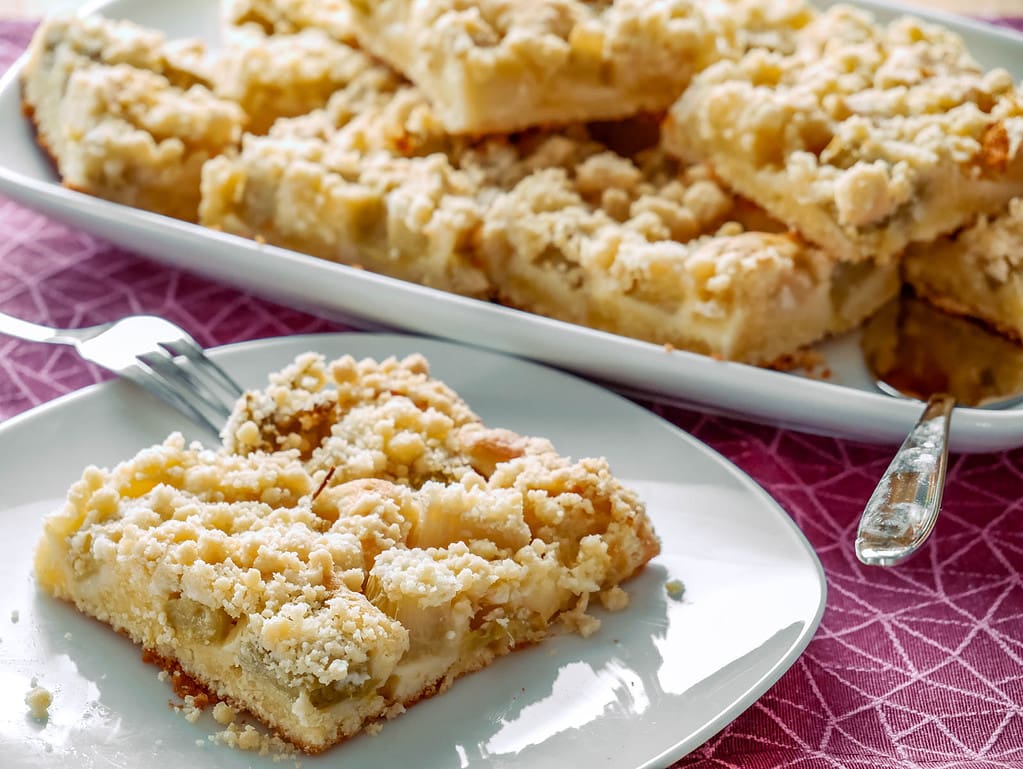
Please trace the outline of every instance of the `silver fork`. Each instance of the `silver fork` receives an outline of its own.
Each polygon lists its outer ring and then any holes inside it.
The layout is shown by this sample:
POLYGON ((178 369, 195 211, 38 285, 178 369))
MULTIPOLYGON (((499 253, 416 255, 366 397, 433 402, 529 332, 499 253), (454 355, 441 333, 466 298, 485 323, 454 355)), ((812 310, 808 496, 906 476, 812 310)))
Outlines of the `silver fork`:
POLYGON ((222 368, 210 360, 191 336, 178 326, 160 317, 143 315, 128 316, 109 323, 77 329, 59 329, 28 322, 0 312, 0 333, 26 340, 75 346, 82 358, 134 382, 163 400, 215 434, 219 434, 220 428, 243 390, 222 368))

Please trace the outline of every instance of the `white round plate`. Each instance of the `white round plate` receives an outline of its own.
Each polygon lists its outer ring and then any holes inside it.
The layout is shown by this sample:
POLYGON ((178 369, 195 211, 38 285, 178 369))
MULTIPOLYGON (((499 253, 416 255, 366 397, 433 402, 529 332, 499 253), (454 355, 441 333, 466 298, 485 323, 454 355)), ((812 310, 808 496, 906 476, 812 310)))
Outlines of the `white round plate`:
MULTIPOLYGON (((314 758, 301 757, 302 767, 539 767, 592 766, 629 768, 665 766, 695 748, 753 703, 799 656, 819 624, 826 588, 819 560, 787 514, 754 482, 712 450, 635 404, 594 385, 537 364, 446 342, 397 335, 329 334, 252 342, 214 350, 213 355, 246 386, 255 387, 303 351, 377 357, 423 352, 434 374, 454 387, 489 425, 549 437, 564 455, 606 455, 615 473, 644 496, 664 552, 626 586, 632 600, 624 611, 603 615, 603 627, 589 639, 565 635, 511 654, 387 724, 379 736, 362 736, 314 758), (664 585, 677 578, 687 586, 682 601, 670 598, 664 585)), ((208 715, 193 725, 168 708, 172 693, 127 639, 35 589, 30 562, 42 519, 87 464, 112 464, 186 426, 177 414, 126 382, 116 381, 75 393, 0 425, 0 586, 0 751, 5 769, 167 766, 266 767, 291 765, 205 742, 219 728, 208 715), (33 677, 54 694, 47 723, 32 720, 24 701, 33 677)))

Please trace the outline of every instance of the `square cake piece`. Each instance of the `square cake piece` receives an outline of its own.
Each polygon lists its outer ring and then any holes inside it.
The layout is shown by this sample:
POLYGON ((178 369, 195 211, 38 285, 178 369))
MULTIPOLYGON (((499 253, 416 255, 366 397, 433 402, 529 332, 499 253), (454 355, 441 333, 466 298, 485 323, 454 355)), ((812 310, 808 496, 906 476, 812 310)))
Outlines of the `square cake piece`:
POLYGON ((331 97, 326 107, 304 116, 278 121, 267 136, 245 136, 240 153, 211 160, 203 171, 200 223, 220 230, 455 293, 487 299, 493 293, 476 255, 474 241, 481 222, 480 181, 453 165, 444 151, 454 152, 462 144, 445 133, 421 94, 388 69, 377 66, 361 74, 331 97))
POLYGON ((936 242, 911 248, 907 253, 904 262, 905 279, 917 294, 942 309, 975 318, 1017 341, 1023 342, 1023 198, 1014 198, 1003 212, 994 216, 982 217, 974 224, 936 242))
POLYGON ((442 0, 428 3, 409 0, 349 0, 351 20, 361 46, 389 63, 418 85, 430 100, 446 128, 455 133, 505 132, 529 127, 625 117, 645 111, 662 111, 682 92, 693 73, 724 55, 734 55, 743 36, 755 38, 758 32, 799 27, 810 13, 804 4, 795 2, 767 3, 762 0, 729 0, 713 4, 682 0, 652 3, 647 0, 442 0))
POLYGON ((255 134, 265 134, 278 118, 303 115, 325 106, 330 96, 369 70, 380 66, 362 52, 333 38, 318 28, 305 28, 291 34, 266 34, 259 25, 251 23, 241 27, 230 27, 225 33, 225 45, 216 68, 214 90, 220 96, 238 103, 247 115, 246 131, 255 134))
POLYGON ((319 30, 339 41, 349 43, 354 41, 354 32, 351 26, 349 9, 345 0, 222 0, 223 18, 227 28, 256 25, 267 35, 277 34, 290 35, 309 29, 319 30))
POLYGON ((497 151, 505 160, 488 159, 492 168, 503 168, 507 192, 496 197, 486 214, 481 238, 484 266, 501 302, 542 315, 651 342, 757 365, 785 365, 800 349, 827 336, 853 328, 899 291, 898 266, 874 261, 849 262, 808 243, 720 184, 706 165, 684 166, 655 149, 627 158, 598 143, 560 135, 547 138, 530 151, 512 145, 497 151))
POLYGON ((208 689, 212 697, 245 709, 303 750, 317 752, 450 686, 457 677, 481 668, 519 646, 541 640, 560 626, 588 635, 600 622, 586 611, 594 599, 611 608, 624 608, 628 597, 619 586, 660 550, 641 501, 615 479, 604 459, 568 460, 547 441, 487 427, 452 390, 430 376, 424 358, 326 362, 310 353, 273 378, 268 389, 243 395, 229 421, 221 450, 186 445, 179 434, 108 471, 91 466, 71 489, 64 506, 46 519, 34 565, 40 587, 115 628, 208 689))
POLYGON ((478 183, 464 172, 452 166, 444 154, 407 158, 380 149, 364 153, 338 142, 324 141, 315 135, 316 126, 299 117, 312 136, 273 131, 267 137, 245 136, 240 154, 213 159, 203 170, 201 223, 223 231, 450 292, 489 299, 493 291, 476 256, 474 242, 481 220, 478 183))
POLYGON ((1010 75, 1005 70, 982 71, 956 35, 938 26, 903 17, 884 27, 866 13, 844 6, 834 6, 795 35, 795 51, 788 53, 755 48, 737 61, 720 61, 699 75, 669 113, 664 140, 669 151, 690 162, 707 161, 729 186, 761 205, 774 216, 847 261, 870 258, 895 259, 911 242, 925 242, 972 221, 978 214, 995 212, 1023 190, 1023 103, 1010 75))
POLYGON ((192 42, 169 44, 161 35, 129 23, 94 17, 58 16, 43 23, 35 33, 22 74, 23 107, 35 125, 40 145, 50 154, 66 187, 132 206, 191 221, 197 220, 201 169, 206 160, 238 145, 245 117, 239 106, 216 97, 209 88, 209 72, 202 45, 192 42))
POLYGON ((864 325, 860 345, 869 371, 902 392, 925 400, 936 392, 953 393, 961 405, 978 406, 996 402, 1023 391, 1023 346, 969 318, 951 314, 937 309, 925 300, 907 295, 885 306, 864 325))

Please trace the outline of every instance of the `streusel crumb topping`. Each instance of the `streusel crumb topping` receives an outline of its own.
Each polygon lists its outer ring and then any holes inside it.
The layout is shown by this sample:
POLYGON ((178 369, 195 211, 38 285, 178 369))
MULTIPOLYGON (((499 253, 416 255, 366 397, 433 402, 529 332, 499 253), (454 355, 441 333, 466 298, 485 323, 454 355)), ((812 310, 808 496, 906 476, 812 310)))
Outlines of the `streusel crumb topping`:
POLYGON ((591 594, 606 594, 606 605, 620 609, 626 603, 614 588, 656 554, 658 545, 640 500, 611 475, 605 459, 564 459, 547 441, 485 426, 450 388, 432 377, 422 356, 377 361, 306 355, 239 401, 218 451, 187 444, 179 433, 109 470, 90 467, 70 490, 65 505, 47 519, 35 564, 40 584, 123 631, 212 690, 215 699, 245 706, 306 749, 317 750, 354 733, 376 718, 388 717, 520 644, 541 640, 555 621, 588 634, 600 624, 586 613, 591 594))
POLYGON ((1006 210, 1000 215, 981 218, 973 225, 961 231, 954 238, 955 248, 965 252, 970 260, 978 264, 987 278, 995 283, 1004 284, 1023 267, 1023 198, 1014 198, 1006 210))
POLYGON ((233 30, 228 36, 216 70, 215 89, 219 96, 238 102, 249 116, 247 131, 259 134, 266 133, 278 119, 305 115, 324 106, 332 95, 366 72, 380 66, 363 53, 342 42, 336 41, 320 29, 308 27, 293 34, 265 35, 258 26, 248 25, 240 30, 233 30))
MULTIPOLYGON (((694 50, 711 43, 703 18, 693 0, 673 0, 653 6, 638 0, 548 0, 525 2, 506 0, 442 0, 412 8, 408 23, 411 28, 428 31, 416 41, 424 54, 438 58, 454 55, 471 59, 474 67, 498 67, 508 59, 523 59, 550 65, 566 61, 570 57, 595 57, 598 62, 608 52, 642 54, 642 49, 661 48, 680 51, 689 59, 694 50)), ((376 12, 371 3, 351 2, 358 12, 376 12)), ((626 71, 626 58, 614 62, 622 72, 626 71)))
POLYGON ((122 64, 162 74, 174 87, 187 88, 196 84, 211 85, 211 59, 202 43, 192 39, 168 41, 162 33, 125 21, 107 19, 99 16, 55 15, 47 20, 33 40, 31 55, 45 59, 37 66, 48 71, 51 78, 66 79, 72 70, 89 63, 108 65, 122 64))
POLYGON ((325 32, 338 41, 351 42, 353 38, 347 3, 343 0, 223 0, 224 17, 228 25, 243 27, 250 25, 258 26, 266 35, 293 35, 307 29, 316 29, 325 32))
MULTIPOLYGON (((786 268, 793 264, 793 250, 779 234, 776 247, 762 232, 743 240, 744 220, 757 217, 756 208, 737 198, 716 180, 705 165, 683 167, 659 151, 644 152, 634 160, 609 152, 597 143, 575 141, 556 135, 525 157, 491 163, 504 183, 521 178, 507 193, 496 198, 487 215, 483 238, 484 248, 507 242, 524 261, 562 260, 564 271, 580 270, 601 281, 615 283, 615 291, 641 297, 652 303, 674 303, 684 300, 706 302, 706 312, 719 316, 732 300, 732 276, 765 269, 772 261, 786 268)), ((812 260, 796 266, 814 269, 812 260)))
POLYGON ((382 66, 374 66, 353 79, 349 84, 333 93, 323 108, 293 119, 277 121, 269 133, 277 139, 319 139, 337 149, 353 150, 363 153, 384 150, 403 157, 425 156, 434 153, 451 153, 469 145, 468 141, 451 136, 442 126, 434 109, 418 89, 410 86, 392 71, 382 66))
MULTIPOLYGON (((927 184, 937 184, 950 173, 962 174, 962 184, 997 176, 1018 159, 1023 141, 1023 103, 1010 75, 1002 68, 984 72, 969 54, 958 36, 940 26, 905 17, 883 26, 865 12, 837 5, 799 31, 792 54, 757 48, 738 61, 721 61, 699 75, 675 108, 667 139, 672 152, 691 159, 706 159, 709 152, 739 190, 762 172, 781 173, 774 186, 784 183, 800 206, 820 205, 831 211, 838 225, 851 231, 884 226, 899 214, 908 217, 927 184), (728 156, 740 159, 747 175, 728 169, 728 156)), ((927 212, 911 214, 926 222, 927 212)))

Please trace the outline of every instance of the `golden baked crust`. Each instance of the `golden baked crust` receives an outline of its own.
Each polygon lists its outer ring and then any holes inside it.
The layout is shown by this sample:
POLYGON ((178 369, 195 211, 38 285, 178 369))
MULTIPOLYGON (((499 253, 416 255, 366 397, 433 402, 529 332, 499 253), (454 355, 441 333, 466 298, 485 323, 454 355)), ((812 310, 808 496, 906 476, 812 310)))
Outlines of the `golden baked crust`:
POLYGON ((179 434, 108 471, 90 467, 70 491, 65 506, 47 518, 36 556, 36 576, 42 588, 122 631, 157 656, 172 661, 222 699, 241 705, 305 751, 317 752, 422 698, 444 690, 458 677, 525 643, 539 641, 559 625, 588 634, 600 623, 585 613, 591 597, 604 595, 621 605, 619 583, 641 568, 659 549, 641 502, 612 476, 604 459, 569 460, 558 455, 548 441, 485 427, 457 395, 432 377, 422 356, 379 362, 346 358, 329 363, 310 353, 276 376, 267 390, 240 399, 219 451, 186 445, 179 434))
POLYGON ((21 75, 23 103, 34 123, 40 143, 52 157, 66 186, 114 201, 191 221, 197 220, 201 167, 206 160, 237 144, 245 117, 238 106, 215 97, 210 91, 208 69, 200 43, 167 43, 160 34, 130 24, 93 17, 57 16, 43 23, 35 34, 21 75))
POLYGON ((214 88, 217 94, 240 104, 248 116, 246 131, 258 134, 266 133, 278 118, 299 116, 323 107, 334 92, 346 86, 368 70, 378 67, 368 56, 346 44, 336 40, 318 28, 308 27, 290 34, 266 34, 259 25, 250 23, 240 28, 229 28, 225 37, 225 45, 214 74, 214 88))
POLYGON ((504 302, 543 315, 649 341, 729 359, 766 365, 826 336, 853 328, 898 291, 898 267, 867 262, 855 266, 807 243, 719 184, 706 166, 681 166, 656 150, 629 160, 598 144, 555 135, 523 157, 506 147, 505 175, 515 180, 507 193, 497 197, 488 210, 482 232, 482 247, 487 274, 504 302))
POLYGON ((233 27, 257 26, 266 35, 292 35, 308 29, 315 29, 326 33, 336 40, 348 43, 355 41, 348 10, 345 0, 222 0, 223 16, 228 31, 233 27))
POLYGON ((810 13, 801 2, 766 3, 761 0, 733 0, 715 5, 686 0, 651 3, 646 0, 446 0, 424 3, 407 0, 349 0, 351 21, 361 45, 409 77, 432 100, 444 125, 454 133, 502 132, 534 126, 623 117, 666 108, 683 89, 693 73, 721 56, 735 54, 742 38, 767 43, 766 31, 798 27, 810 13), (768 5, 782 11, 764 11, 768 5))
POLYGON ((201 223, 214 228, 455 293, 484 298, 491 294, 490 284, 476 262, 473 241, 480 222, 480 209, 474 195, 478 187, 440 154, 411 160, 380 151, 366 154, 342 150, 315 139, 271 137, 246 136, 238 156, 218 158, 204 166, 202 186, 201 223))
POLYGON ((795 35, 796 49, 790 54, 758 49, 736 61, 719 62, 699 75, 672 109, 664 132, 667 149, 688 161, 709 161, 723 180, 810 239, 836 251, 843 259, 894 258, 911 242, 927 241, 970 221, 980 213, 992 213, 1023 191, 1023 108, 1018 90, 1005 70, 982 71, 954 33, 907 17, 879 26, 867 13, 836 5, 795 35))
POLYGON ((907 282, 917 294, 943 309, 981 320, 1002 333, 1018 341, 1023 341, 1023 198, 1014 198, 1001 214, 981 218, 971 225, 934 243, 913 247, 907 252, 904 263, 904 273, 907 282))

